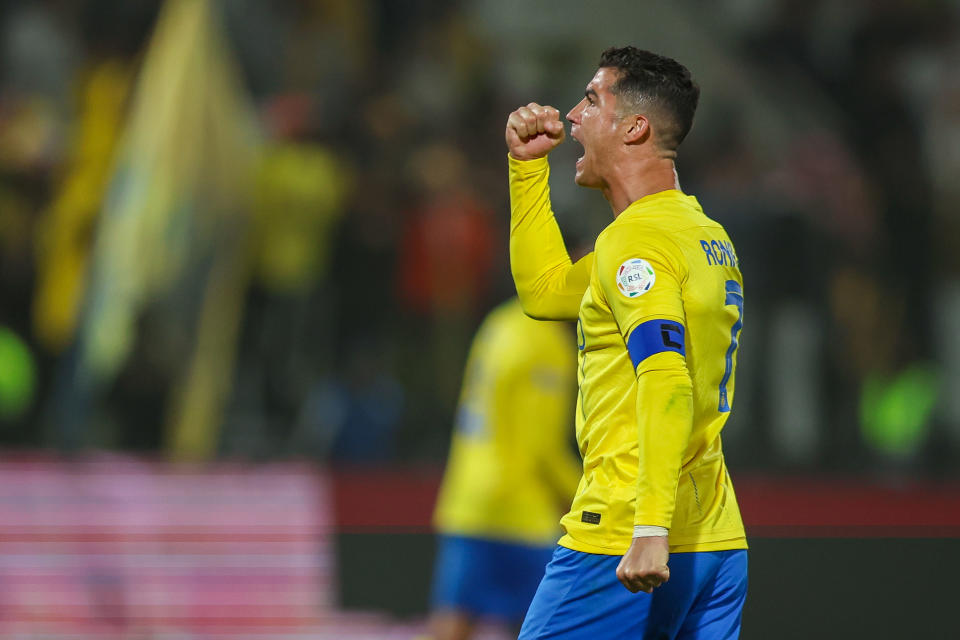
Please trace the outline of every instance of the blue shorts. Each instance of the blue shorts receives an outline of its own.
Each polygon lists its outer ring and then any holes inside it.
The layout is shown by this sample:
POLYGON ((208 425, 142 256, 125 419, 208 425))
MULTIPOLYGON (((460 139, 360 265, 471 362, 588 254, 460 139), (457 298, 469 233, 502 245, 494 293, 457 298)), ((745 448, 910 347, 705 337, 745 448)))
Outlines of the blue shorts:
POLYGON ((544 573, 545 567, 551 558, 554 546, 542 547, 465 537, 440 535, 433 586, 432 603, 434 609, 452 609, 479 618, 491 618, 510 623, 520 623, 544 573))
POLYGON ((630 592, 616 578, 616 569, 622 557, 583 553, 558 546, 530 606, 518 640, 551 639, 575 640, 586 639, 726 640, 738 638, 747 587, 747 552, 743 550, 671 554, 669 559, 670 579, 651 594, 630 592))

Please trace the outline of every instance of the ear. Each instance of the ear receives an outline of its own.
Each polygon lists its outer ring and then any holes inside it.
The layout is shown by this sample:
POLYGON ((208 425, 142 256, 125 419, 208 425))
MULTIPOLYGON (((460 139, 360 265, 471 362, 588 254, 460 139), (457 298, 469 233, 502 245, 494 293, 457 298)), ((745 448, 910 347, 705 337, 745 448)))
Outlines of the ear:
POLYGON ((650 123, 646 116, 639 114, 634 114, 626 118, 626 128, 623 135, 623 139, 626 144, 635 144, 644 142, 651 135, 650 123))

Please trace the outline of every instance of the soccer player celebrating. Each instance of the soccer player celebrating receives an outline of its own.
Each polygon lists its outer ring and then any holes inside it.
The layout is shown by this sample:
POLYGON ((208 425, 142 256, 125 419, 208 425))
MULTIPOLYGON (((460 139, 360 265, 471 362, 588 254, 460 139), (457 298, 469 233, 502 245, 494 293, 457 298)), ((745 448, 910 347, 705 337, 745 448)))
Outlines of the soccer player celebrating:
POLYGON ((481 619, 518 629, 554 548, 558 516, 569 507, 579 476, 579 461, 569 444, 570 409, 573 405, 575 362, 569 343, 569 326, 535 321, 526 316, 515 298, 494 309, 483 322, 470 348, 447 466, 435 513, 435 522, 439 537, 430 625, 433 640, 464 640, 472 635, 475 620, 481 619))
POLYGON ((722 452, 720 433, 732 407, 737 346, 742 322, 743 290, 737 255, 723 227, 706 216, 695 198, 681 192, 674 164, 678 148, 691 127, 700 92, 686 68, 671 59, 632 47, 607 49, 580 102, 565 116, 585 153, 576 162, 575 183, 601 191, 613 210, 614 220, 597 238, 594 252, 572 263, 550 207, 547 154, 566 138, 557 109, 532 103, 511 113, 506 125, 511 199, 510 265, 524 312, 538 319, 577 319, 579 394, 575 427, 583 461, 583 475, 570 511, 560 520, 564 531, 523 623, 520 639, 677 638, 738 638, 747 585, 747 545, 738 506, 722 452))

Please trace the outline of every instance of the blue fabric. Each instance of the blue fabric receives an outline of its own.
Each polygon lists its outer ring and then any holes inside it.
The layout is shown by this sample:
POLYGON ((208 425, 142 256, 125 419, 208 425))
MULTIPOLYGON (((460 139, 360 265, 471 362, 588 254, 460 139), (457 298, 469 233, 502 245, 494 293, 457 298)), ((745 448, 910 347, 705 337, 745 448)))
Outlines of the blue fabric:
POLYGON ((635 369, 645 359, 657 353, 668 351, 673 351, 685 356, 685 329, 683 325, 674 321, 658 319, 641 323, 632 330, 627 340, 627 348, 635 369))
POLYGON ((738 317, 731 329, 731 343, 726 353, 725 360, 725 371, 719 387, 719 399, 718 412, 729 412, 731 408, 728 397, 727 386, 733 370, 732 358, 738 346, 738 336, 743 326, 743 318, 744 300, 740 284, 734 280, 727 280, 725 286, 726 292, 725 305, 737 306, 738 312, 738 317))
POLYGON ((483 618, 495 618, 508 623, 520 623, 544 573, 545 567, 551 558, 553 546, 541 547, 467 537, 439 535, 439 544, 433 586, 432 604, 434 609, 452 609, 483 618))
POLYGON ((739 637, 742 610, 747 591, 747 552, 743 550, 670 554, 670 580, 650 594, 629 592, 616 578, 616 569, 622 557, 585 553, 557 547, 527 614, 518 640, 554 639, 559 640, 637 639, 658 640, 727 640, 739 637))

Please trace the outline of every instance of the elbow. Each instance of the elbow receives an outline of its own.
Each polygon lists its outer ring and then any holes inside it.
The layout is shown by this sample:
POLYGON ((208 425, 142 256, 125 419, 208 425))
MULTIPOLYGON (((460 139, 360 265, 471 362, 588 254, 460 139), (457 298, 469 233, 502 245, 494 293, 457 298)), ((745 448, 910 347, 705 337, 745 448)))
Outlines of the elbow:
POLYGON ((638 371, 638 382, 646 384, 651 384, 662 390, 670 389, 678 395, 688 395, 692 397, 693 391, 693 382, 683 357, 673 353, 662 353, 654 355, 655 361, 647 360, 642 369, 638 371))
POLYGON ((527 293, 523 293, 518 290, 518 298, 524 314, 533 319, 538 320, 549 320, 546 305, 534 295, 527 293))
POLYGON ((567 283, 567 278, 570 267, 569 263, 561 264, 538 271, 531 271, 512 261, 511 269, 521 307, 526 315, 537 320, 555 321, 576 319, 578 313, 583 291, 575 293, 569 291, 570 287, 567 283))
POLYGON ((549 313, 549 297, 546 293, 540 285, 540 279, 537 274, 527 272, 511 260, 511 270, 518 299, 522 310, 529 317, 536 320, 550 320, 549 313))
POLYGON ((684 367, 680 368, 667 369, 659 373, 661 377, 663 385, 674 390, 677 395, 683 396, 688 395, 692 397, 693 389, 693 383, 688 370, 684 367))
POLYGON ((525 315, 535 320, 546 321, 566 320, 568 319, 562 311, 550 303, 549 297, 541 296, 531 292, 522 292, 518 287, 518 297, 521 308, 525 315))

